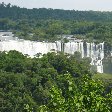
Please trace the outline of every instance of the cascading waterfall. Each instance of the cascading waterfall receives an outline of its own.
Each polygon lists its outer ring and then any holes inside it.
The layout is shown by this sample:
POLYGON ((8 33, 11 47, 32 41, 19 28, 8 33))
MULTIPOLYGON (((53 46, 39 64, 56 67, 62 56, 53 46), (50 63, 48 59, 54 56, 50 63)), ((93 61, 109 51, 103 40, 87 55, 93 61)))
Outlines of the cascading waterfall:
POLYGON ((41 42, 28 41, 22 40, 9 40, 7 41, 1 41, 0 44, 0 51, 5 51, 16 50, 23 53, 23 54, 27 54, 32 57, 38 53, 45 54, 51 51, 52 49, 56 51, 60 51, 61 49, 61 45, 60 47, 61 44, 59 42, 55 43, 41 42))
POLYGON ((76 42, 71 42, 65 43, 65 48, 64 52, 71 54, 74 54, 75 51, 77 51, 81 53, 82 58, 85 57, 90 57, 92 59, 91 64, 92 65, 93 65, 97 66, 97 72, 102 73, 103 73, 103 66, 102 61, 104 58, 104 42, 102 43, 97 44, 97 45, 94 43, 87 43, 86 41, 86 49, 84 49, 84 42, 80 41, 76 42))
POLYGON ((69 54, 75 54, 73 53, 77 51, 81 53, 82 59, 84 56, 84 51, 83 42, 79 41, 75 41, 66 43, 65 42, 64 51, 65 52, 69 54))
POLYGON ((102 73, 103 73, 103 66, 102 61, 104 58, 104 42, 102 43, 97 44, 93 43, 87 43, 87 57, 91 57, 92 61, 91 60, 91 65, 96 65, 97 67, 97 72, 102 73))
POLYGON ((61 41, 58 41, 54 43, 44 42, 38 42, 25 40, 21 40, 17 39, 19 40, 6 40, 0 41, 0 51, 5 51, 16 50, 23 53, 23 54, 27 54, 31 57, 33 57, 38 53, 45 54, 51 51, 51 50, 56 51, 64 51, 65 53, 72 54, 77 51, 81 53, 82 58, 85 57, 90 57, 92 59, 91 64, 91 65, 95 65, 97 68, 97 72, 102 73, 103 73, 103 66, 102 61, 104 58, 104 43, 94 44, 96 43, 89 43, 85 42, 85 43, 81 40, 77 40, 71 41, 67 43, 61 43, 61 41))

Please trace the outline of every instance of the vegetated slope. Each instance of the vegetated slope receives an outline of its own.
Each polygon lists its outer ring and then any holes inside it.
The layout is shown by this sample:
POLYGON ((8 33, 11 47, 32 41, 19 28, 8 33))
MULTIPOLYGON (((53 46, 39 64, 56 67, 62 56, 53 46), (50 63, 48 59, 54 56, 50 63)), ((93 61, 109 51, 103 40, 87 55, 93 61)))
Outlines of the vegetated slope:
POLYGON ((94 79, 98 79, 102 80, 105 84, 112 84, 112 74, 107 74, 103 73, 103 74, 98 73, 93 76, 94 79))
POLYGON ((74 35, 79 38, 86 37, 83 39, 91 40, 89 41, 98 40, 99 42, 106 41, 110 44, 111 44, 112 38, 112 22, 111 24, 112 18, 112 12, 108 12, 88 11, 80 11, 70 10, 54 9, 50 9, 42 8, 38 9, 34 8, 33 9, 21 8, 17 6, 14 6, 10 4, 6 4, 2 3, 0 5, 0 30, 9 30, 14 31, 14 33, 17 37, 30 40, 43 41, 44 40, 51 41, 55 41, 60 39, 56 37, 60 35, 74 35))
POLYGON ((54 9, 38 8, 40 9, 32 8, 34 9, 21 8, 17 6, 14 6, 10 4, 6 4, 2 3, 0 5, 0 18, 9 18, 13 20, 22 19, 49 19, 70 20, 76 20, 81 21, 79 20, 95 21, 112 21, 112 12, 108 12, 92 11, 82 11, 68 10, 58 9, 54 9))
POLYGON ((64 55, 61 51, 57 54, 52 52, 52 53, 45 54, 40 58, 39 59, 39 54, 34 58, 30 58, 17 51, 9 51, 8 53, 4 52, 0 52, 0 111, 3 112, 29 112, 27 111, 36 112, 45 112, 46 109, 49 110, 47 112, 59 112, 58 110, 62 110, 60 112, 69 112, 67 111, 74 112, 78 112, 84 110, 86 110, 92 112, 111 112, 112 110, 112 95, 110 91, 105 91, 105 88, 100 80, 96 81, 92 79, 90 71, 90 63, 88 58, 83 59, 78 55, 77 57, 76 53, 73 55, 64 55), (38 110, 40 109, 41 111, 38 110))

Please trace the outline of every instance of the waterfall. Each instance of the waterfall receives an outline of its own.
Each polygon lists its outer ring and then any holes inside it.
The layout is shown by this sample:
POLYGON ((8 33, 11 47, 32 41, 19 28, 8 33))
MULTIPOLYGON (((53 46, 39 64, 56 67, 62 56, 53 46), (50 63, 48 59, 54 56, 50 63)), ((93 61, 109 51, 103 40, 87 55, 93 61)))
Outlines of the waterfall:
POLYGON ((91 63, 91 65, 96 65, 97 67, 97 72, 102 73, 103 73, 103 66, 102 61, 104 58, 104 42, 102 43, 100 43, 96 45, 97 44, 93 43, 87 44, 88 48, 87 46, 88 50, 88 54, 89 52, 88 58, 90 56, 92 60, 91 63))
POLYGON ((81 53, 82 58, 85 57, 90 57, 92 59, 91 64, 92 65, 96 66, 97 68, 97 72, 102 73, 103 73, 103 66, 102 61, 104 58, 104 42, 102 43, 97 44, 97 45, 94 43, 86 43, 88 42, 85 43, 86 47, 84 49, 84 42, 78 41, 76 42, 71 42, 65 43, 64 53, 65 52, 70 54, 74 54, 75 51, 77 51, 81 53))
POLYGON ((51 51, 51 50, 56 51, 64 51, 66 53, 73 54, 77 51, 81 53, 82 58, 85 57, 90 57, 92 59, 91 64, 92 65, 96 66, 97 68, 97 72, 102 73, 103 73, 103 66, 102 61, 104 58, 104 42, 102 43, 96 44, 93 42, 94 43, 89 43, 85 42, 85 44, 82 40, 78 40, 70 41, 67 43, 61 43, 61 41, 57 41, 53 43, 47 42, 40 42, 25 40, 21 40, 17 39, 17 40, 10 39, 8 40, 4 40, 0 41, 0 51, 5 51, 16 50, 23 53, 23 54, 27 54, 31 57, 33 57, 38 53, 45 54, 51 51))
POLYGON ((73 53, 77 51, 81 53, 82 59, 84 56, 84 49, 83 42, 79 41, 75 41, 71 42, 65 43, 64 50, 64 52, 71 54, 75 54, 73 53))
POLYGON ((53 50, 60 51, 61 49, 60 43, 59 42, 55 43, 41 42, 28 41, 24 40, 9 40, 7 41, 0 41, 0 51, 5 51, 16 50, 23 53, 23 54, 27 54, 32 57, 36 54, 39 53, 45 54, 49 52, 53 49, 53 50))

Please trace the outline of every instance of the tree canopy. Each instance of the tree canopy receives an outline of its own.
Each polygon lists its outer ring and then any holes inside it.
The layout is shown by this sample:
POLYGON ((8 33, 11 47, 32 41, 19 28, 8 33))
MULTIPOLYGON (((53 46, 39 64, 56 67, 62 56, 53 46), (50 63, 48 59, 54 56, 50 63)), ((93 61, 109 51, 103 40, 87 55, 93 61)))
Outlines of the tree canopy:
POLYGON ((9 52, 0 52, 0 108, 1 112, 7 112, 5 111, 14 112, 29 112, 27 111, 34 112, 47 112, 45 111, 52 112, 66 112, 70 110, 72 112, 78 112, 83 110, 101 112, 107 112, 107 111, 111 112, 112 108, 112 100, 111 91, 109 88, 107 92, 107 90, 108 84, 104 85, 100 80, 96 81, 92 79, 92 74, 90 71, 90 67, 89 60, 88 62, 86 58, 82 59, 79 55, 79 57, 77 57, 78 53, 77 52, 72 55, 66 55, 60 52, 57 54, 53 52, 51 53, 45 54, 40 58, 38 55, 34 58, 32 58, 25 56, 17 51, 11 51, 9 52))

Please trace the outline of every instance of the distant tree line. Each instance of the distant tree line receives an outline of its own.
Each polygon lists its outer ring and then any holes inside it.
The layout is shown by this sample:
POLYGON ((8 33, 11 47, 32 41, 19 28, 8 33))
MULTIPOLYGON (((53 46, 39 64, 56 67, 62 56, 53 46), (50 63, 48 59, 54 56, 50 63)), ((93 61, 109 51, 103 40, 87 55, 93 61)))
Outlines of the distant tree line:
POLYGON ((89 21, 111 21, 112 19, 112 12, 108 12, 92 11, 85 11, 69 10, 58 9, 54 9, 48 8, 50 9, 43 8, 35 9, 37 8, 29 9, 25 8, 21 8, 17 6, 9 4, 5 4, 3 1, 0 5, 0 18, 9 18, 13 20, 24 19, 36 19, 34 20, 40 19, 44 19, 44 20, 48 19, 69 20, 76 20, 80 21, 84 20, 89 21))
POLYGON ((75 35, 72 37, 78 38, 82 38, 91 41, 96 40, 100 42, 103 41, 105 41, 111 44, 112 40, 112 22, 111 24, 112 18, 112 12, 108 12, 88 11, 80 11, 70 10, 52 9, 48 9, 42 8, 38 9, 34 8, 35 9, 20 8, 20 7, 9 4, 1 3, 0 6, 0 30, 9 30, 13 31, 14 34, 20 38, 31 40, 41 41, 46 40, 51 41, 55 41, 60 39, 59 36, 66 35, 75 35))

